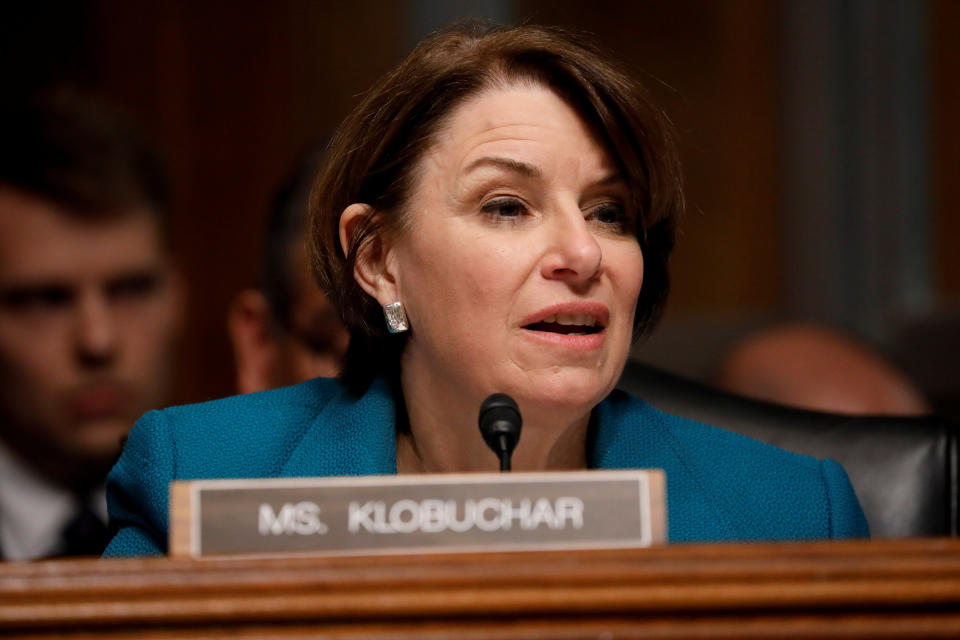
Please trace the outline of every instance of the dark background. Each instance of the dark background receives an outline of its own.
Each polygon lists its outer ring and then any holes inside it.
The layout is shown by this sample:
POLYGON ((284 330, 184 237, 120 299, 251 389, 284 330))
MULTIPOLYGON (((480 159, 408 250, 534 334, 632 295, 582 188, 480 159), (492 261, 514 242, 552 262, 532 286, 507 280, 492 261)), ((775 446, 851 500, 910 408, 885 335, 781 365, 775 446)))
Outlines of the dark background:
POLYGON ((673 264, 674 286, 663 327, 634 354, 678 372, 703 377, 721 350, 749 330, 784 318, 819 319, 844 328, 881 347, 918 379, 942 410, 956 415, 960 383, 960 221, 960 131, 955 114, 960 113, 960 3, 952 0, 756 0, 643 2, 514 0, 450 1, 167 0, 162 2, 101 0, 84 2, 4 3, 0 11, 0 76, 4 92, 25 92, 53 82, 94 89, 132 112, 164 150, 177 192, 172 235, 192 290, 188 330, 183 341, 175 401, 187 403, 233 392, 233 365, 225 328, 226 307, 236 291, 255 282, 263 219, 274 190, 306 144, 323 138, 354 104, 357 95, 400 60, 418 38, 460 15, 563 24, 591 32, 640 74, 679 128, 690 205, 673 264))

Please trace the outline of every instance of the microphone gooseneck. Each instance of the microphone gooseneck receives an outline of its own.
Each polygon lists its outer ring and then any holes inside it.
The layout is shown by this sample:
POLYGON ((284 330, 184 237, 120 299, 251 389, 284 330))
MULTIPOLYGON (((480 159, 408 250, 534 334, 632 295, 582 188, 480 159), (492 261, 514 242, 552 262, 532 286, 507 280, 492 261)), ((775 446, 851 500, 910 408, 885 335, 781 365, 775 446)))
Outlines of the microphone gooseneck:
POLYGON ((479 428, 484 440, 488 446, 499 458, 501 472, 511 471, 511 456, 518 442, 522 423, 522 419, 517 404, 510 396, 500 393, 495 393, 486 398, 480 406, 479 417, 479 428))

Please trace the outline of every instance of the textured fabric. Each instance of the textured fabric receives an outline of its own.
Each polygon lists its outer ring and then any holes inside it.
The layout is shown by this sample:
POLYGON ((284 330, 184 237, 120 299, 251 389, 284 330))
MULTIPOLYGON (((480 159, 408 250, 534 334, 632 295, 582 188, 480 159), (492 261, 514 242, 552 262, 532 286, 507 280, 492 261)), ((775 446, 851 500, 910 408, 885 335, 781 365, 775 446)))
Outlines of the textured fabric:
MULTIPOLYGON (((105 552, 106 556, 161 554, 167 547, 168 484, 174 480, 229 478, 336 476, 396 473, 395 408, 387 383, 378 379, 363 397, 352 396, 334 380, 316 379, 291 387, 147 413, 133 428, 123 454, 107 480, 110 515, 119 530, 105 552)), ((659 412, 641 400, 616 390, 595 409, 589 441, 588 462, 591 468, 662 468, 667 477, 668 537, 671 542, 810 539, 868 536, 867 524, 844 471, 838 464, 793 454, 737 434, 659 412)))

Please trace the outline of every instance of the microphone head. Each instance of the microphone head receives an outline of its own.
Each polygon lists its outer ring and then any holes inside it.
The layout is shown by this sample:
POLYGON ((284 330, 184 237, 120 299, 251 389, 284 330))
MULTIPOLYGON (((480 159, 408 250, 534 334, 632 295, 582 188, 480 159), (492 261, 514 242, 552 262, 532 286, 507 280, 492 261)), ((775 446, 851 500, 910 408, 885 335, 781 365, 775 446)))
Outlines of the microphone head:
POLYGON ((501 393, 495 393, 486 398, 481 405, 479 413, 479 427, 485 441, 492 450, 499 455, 502 451, 512 452, 518 441, 522 424, 522 420, 517 403, 508 395, 501 393))

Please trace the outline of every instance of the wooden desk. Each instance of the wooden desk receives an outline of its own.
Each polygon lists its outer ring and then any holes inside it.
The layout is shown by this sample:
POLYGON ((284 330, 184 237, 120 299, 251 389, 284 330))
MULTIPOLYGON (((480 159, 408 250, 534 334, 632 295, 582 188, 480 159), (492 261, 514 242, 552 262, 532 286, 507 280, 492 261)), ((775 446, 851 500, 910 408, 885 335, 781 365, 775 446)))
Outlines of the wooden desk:
POLYGON ((0 565, 0 636, 30 638, 182 638, 261 637, 284 638, 630 638, 761 638, 790 636, 804 638, 960 638, 960 539, 921 540, 792 544, 697 545, 635 550, 334 558, 178 560, 163 559, 79 560, 0 565))

